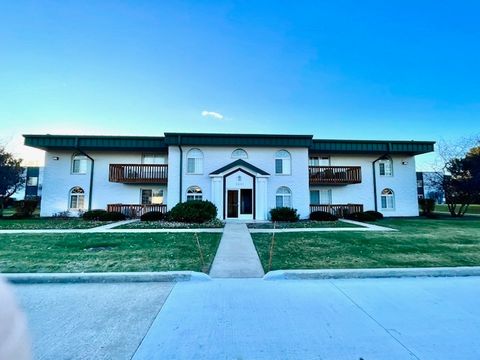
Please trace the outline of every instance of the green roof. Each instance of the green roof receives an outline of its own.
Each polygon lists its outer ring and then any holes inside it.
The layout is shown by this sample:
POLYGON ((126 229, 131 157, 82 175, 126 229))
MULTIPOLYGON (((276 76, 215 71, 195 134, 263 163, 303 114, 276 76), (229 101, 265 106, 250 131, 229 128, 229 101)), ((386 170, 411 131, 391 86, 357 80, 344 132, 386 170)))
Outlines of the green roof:
POLYGON ((231 163, 216 170, 209 174, 212 175, 217 175, 222 173, 230 169, 235 167, 240 166, 244 167, 256 173, 263 175, 269 175, 268 173, 257 167, 241 159, 237 159, 239 160, 234 161, 231 163))
POLYGON ((368 153, 381 154, 386 153, 416 155, 433 151, 435 142, 429 141, 401 141, 379 140, 341 140, 313 139, 313 135, 283 135, 261 134, 224 134, 202 133, 165 133, 165 137, 131 136, 45 135, 24 135, 25 145, 46 150, 73 149, 78 148, 86 150, 135 151, 167 151, 169 145, 199 146, 260 147, 297 147, 308 148, 310 153, 327 154, 339 153, 362 154, 368 153))

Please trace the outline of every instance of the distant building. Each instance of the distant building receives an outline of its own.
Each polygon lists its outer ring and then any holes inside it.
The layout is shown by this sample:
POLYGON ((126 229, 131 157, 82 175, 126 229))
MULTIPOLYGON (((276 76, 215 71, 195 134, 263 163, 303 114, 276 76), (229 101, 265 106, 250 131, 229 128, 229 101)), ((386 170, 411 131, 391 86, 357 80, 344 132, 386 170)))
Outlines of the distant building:
POLYGON ((24 198, 26 199, 36 197, 41 197, 42 184, 43 174, 43 167, 26 167, 25 189, 25 193, 24 198))
POLYGON ((438 179, 444 175, 438 172, 416 172, 417 184, 417 193, 418 199, 428 198, 429 199, 435 199, 437 204, 441 204, 445 202, 445 195, 442 189, 435 185, 438 179))

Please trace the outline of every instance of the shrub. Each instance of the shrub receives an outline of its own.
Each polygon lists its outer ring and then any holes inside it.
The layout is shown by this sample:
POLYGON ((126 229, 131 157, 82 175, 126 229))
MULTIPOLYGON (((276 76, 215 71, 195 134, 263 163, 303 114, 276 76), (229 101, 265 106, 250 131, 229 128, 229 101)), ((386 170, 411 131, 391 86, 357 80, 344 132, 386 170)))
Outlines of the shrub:
POLYGON ((384 218, 383 214, 377 211, 369 210, 370 211, 365 211, 364 214, 367 214, 372 216, 375 217, 376 220, 380 220, 384 218))
POLYGON ((140 219, 142 221, 159 221, 164 219, 165 218, 165 214, 161 212, 157 211, 151 211, 143 214, 140 219))
POLYGON ((421 209, 422 213, 422 215, 426 215, 431 213, 434 211, 435 207, 435 199, 431 199, 427 198, 428 199, 423 198, 425 199, 419 199, 419 205, 421 209))
POLYGON ((377 219, 375 216, 370 213, 364 212, 357 212, 345 216, 346 219, 363 222, 369 222, 376 221, 377 219))
POLYGON ((83 214, 83 219, 89 221, 118 221, 125 220, 126 216, 123 214, 119 212, 107 212, 106 210, 100 209, 96 209, 94 210, 88 211, 83 214))
POLYGON ((310 220, 319 221, 337 221, 338 219, 338 217, 328 212, 320 211, 315 211, 311 213, 309 218, 310 220))
POLYGON ((172 208, 168 215, 168 220, 172 221, 188 223, 203 223, 209 221, 213 219, 217 216, 217 209, 215 205, 209 201, 197 200, 193 200, 182 203, 178 203, 175 207, 172 208))
POLYGON ((297 209, 295 209, 287 207, 277 207, 279 208, 274 208, 270 210, 271 220, 274 221, 295 222, 299 221, 299 216, 297 213, 297 209))
POLYGON ((14 217, 18 218, 22 218, 31 217, 36 209, 38 205, 38 201, 36 200, 23 200, 15 202, 15 212, 14 217))

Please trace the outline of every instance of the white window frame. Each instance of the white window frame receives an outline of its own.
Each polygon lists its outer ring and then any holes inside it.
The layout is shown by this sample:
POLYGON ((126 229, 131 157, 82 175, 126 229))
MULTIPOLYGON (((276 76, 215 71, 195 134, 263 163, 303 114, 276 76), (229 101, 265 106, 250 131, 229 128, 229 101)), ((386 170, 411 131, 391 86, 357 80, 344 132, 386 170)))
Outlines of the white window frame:
POLYGON ((310 195, 310 204, 313 205, 331 205, 332 203, 332 190, 330 189, 314 189, 309 191, 311 192, 309 193, 316 192, 318 193, 318 199, 319 199, 318 203, 312 203, 310 195), (322 195, 323 192, 323 197, 322 195))
POLYGON ((388 158, 390 159, 385 159, 379 160, 379 175, 388 177, 393 176, 393 163, 392 159, 388 158), (382 167, 383 169, 383 175, 382 172, 382 167))
POLYGON ((87 173, 88 169, 88 158, 84 155, 79 153, 72 155, 71 168, 71 174, 78 175, 83 175, 87 173), (77 161, 79 162, 78 171, 75 170, 75 164, 77 161))
POLYGON ((241 148, 237 148, 232 152, 231 157, 233 159, 246 159, 248 158, 248 154, 245 150, 241 148))
POLYGON ((292 193, 291 189, 285 186, 282 186, 277 189, 275 199, 275 207, 288 207, 292 208, 293 207, 292 198, 292 193), (278 200, 281 199, 282 206, 278 206, 278 200))
POLYGON ((68 208, 71 210, 84 210, 85 208, 85 193, 84 189, 78 186, 74 186, 76 187, 71 188, 69 192, 68 203, 68 208), (73 198, 75 201, 76 206, 72 206, 73 202, 73 198), (82 204, 83 205, 79 206, 80 198, 82 204))
POLYGON ((156 165, 163 165, 167 163, 166 156, 165 154, 153 153, 143 153, 142 156, 142 164, 151 165, 155 164, 156 165), (153 162, 145 162, 146 157, 147 158, 149 158, 153 159, 153 162))
POLYGON ((143 188, 141 189, 140 190, 140 204, 145 205, 161 205, 165 203, 165 194, 164 189, 163 189, 143 188), (145 191, 149 191, 151 192, 150 199, 148 203, 144 203, 143 200, 143 192, 145 191), (157 198, 155 197, 160 198, 161 196, 161 202, 154 202, 154 198, 157 198), (153 196, 155 195, 154 193, 156 192, 160 194, 157 196, 153 196))
POLYGON ((382 190, 381 195, 381 209, 384 210, 395 210, 395 194, 393 190, 389 188, 386 188, 382 190), (385 201, 385 208, 384 205, 384 199, 385 201))
POLYGON ((309 166, 330 166, 331 164, 331 160, 330 156, 310 156, 309 159, 309 166))
POLYGON ((199 175, 203 174, 203 163, 204 157, 203 153, 200 149, 196 148, 193 148, 188 151, 187 155, 186 168, 186 173, 189 174, 195 175, 199 175), (190 164, 193 164, 193 170, 191 170, 190 164))
POLYGON ((292 169, 292 161, 290 152, 286 150, 282 149, 283 150, 278 150, 275 154, 275 161, 274 166, 275 174, 278 175, 291 175, 292 169), (277 172, 277 164, 280 160, 281 162, 281 168, 282 166, 281 172, 277 172))
POLYGON ((198 186, 194 185, 187 188, 186 195, 186 201, 203 200, 203 193, 202 189, 198 186), (195 191, 198 190, 200 191, 195 191))

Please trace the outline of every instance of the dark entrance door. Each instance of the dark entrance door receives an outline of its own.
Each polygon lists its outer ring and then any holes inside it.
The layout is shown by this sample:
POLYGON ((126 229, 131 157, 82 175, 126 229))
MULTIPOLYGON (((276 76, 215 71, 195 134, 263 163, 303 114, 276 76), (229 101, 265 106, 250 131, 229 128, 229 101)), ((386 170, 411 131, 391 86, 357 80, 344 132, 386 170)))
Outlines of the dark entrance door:
POLYGON ((252 214, 252 189, 241 189, 240 192, 240 214, 252 214))
POLYGON ((227 197, 227 217, 230 218, 238 218, 238 207, 239 203, 238 194, 238 190, 228 190, 227 197))

